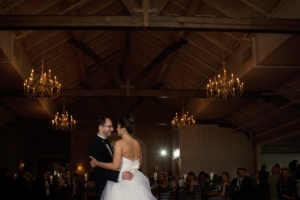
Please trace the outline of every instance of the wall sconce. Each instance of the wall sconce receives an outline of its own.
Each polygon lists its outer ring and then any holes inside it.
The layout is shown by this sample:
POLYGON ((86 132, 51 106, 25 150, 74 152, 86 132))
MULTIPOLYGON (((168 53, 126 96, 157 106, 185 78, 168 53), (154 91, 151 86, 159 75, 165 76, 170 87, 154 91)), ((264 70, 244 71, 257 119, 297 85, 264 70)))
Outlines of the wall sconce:
POLYGON ((78 173, 79 172, 82 172, 83 171, 83 167, 79 165, 77 168, 78 173))
POLYGON ((26 165, 22 162, 21 162, 19 167, 20 169, 21 172, 22 170, 25 166, 26 165))
POLYGON ((173 159, 176 159, 180 157, 180 150, 179 149, 175 149, 173 153, 173 159))

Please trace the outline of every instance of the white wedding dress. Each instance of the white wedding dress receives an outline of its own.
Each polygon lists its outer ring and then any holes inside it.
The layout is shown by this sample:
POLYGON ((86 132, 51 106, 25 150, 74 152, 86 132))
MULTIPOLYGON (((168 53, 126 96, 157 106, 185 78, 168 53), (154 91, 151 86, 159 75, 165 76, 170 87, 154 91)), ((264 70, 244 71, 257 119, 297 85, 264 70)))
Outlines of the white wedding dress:
POLYGON ((135 177, 131 180, 123 180, 119 182, 116 182, 108 181, 104 190, 101 197, 101 200, 156 200, 156 198, 152 195, 148 178, 141 172, 138 170, 140 166, 139 160, 132 161, 124 157, 122 157, 122 166, 120 170, 120 174, 124 171, 131 171, 135 177))

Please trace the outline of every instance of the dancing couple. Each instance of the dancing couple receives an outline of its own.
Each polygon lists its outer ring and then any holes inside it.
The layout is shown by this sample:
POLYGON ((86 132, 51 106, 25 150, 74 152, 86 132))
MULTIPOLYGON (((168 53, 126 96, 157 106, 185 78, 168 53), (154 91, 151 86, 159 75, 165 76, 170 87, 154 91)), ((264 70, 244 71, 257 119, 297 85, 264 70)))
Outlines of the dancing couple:
POLYGON ((96 137, 89 146, 88 153, 91 159, 90 163, 93 168, 95 185, 96 189, 97 200, 117 200, 121 199, 126 200, 156 200, 156 198, 152 195, 148 178, 139 170, 142 159, 142 152, 140 143, 135 139, 131 135, 134 130, 136 122, 136 118, 132 114, 119 119, 117 126, 118 135, 121 139, 115 142, 113 150, 107 139, 113 130, 113 127, 111 119, 107 117, 101 117, 96 122, 98 132, 96 137))

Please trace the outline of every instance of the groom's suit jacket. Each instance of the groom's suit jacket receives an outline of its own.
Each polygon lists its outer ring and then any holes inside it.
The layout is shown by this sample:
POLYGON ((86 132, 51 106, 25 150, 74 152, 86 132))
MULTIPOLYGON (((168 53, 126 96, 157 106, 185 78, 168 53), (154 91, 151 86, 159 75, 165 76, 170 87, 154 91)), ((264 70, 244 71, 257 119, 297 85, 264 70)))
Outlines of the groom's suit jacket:
MULTIPOLYGON (((88 155, 93 157, 97 160, 101 162, 112 162, 112 157, 110 153, 105 144, 104 140, 98 136, 96 136, 92 141, 89 146, 88 151, 88 155)), ((94 174, 94 178, 95 186, 97 191, 97 195, 101 195, 99 196, 101 197, 102 192, 106 184, 107 180, 109 180, 117 182, 118 181, 119 173, 121 172, 117 171, 107 170, 99 167, 95 167, 93 168, 94 174), (101 194, 98 193, 100 192, 101 194)))

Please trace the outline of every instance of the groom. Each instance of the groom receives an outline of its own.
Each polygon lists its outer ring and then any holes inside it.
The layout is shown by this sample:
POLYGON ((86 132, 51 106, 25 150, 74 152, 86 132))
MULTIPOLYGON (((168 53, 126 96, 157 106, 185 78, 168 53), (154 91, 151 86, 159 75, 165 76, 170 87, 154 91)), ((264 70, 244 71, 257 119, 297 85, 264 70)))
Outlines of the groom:
MULTIPOLYGON (((111 134, 113 127, 111 119, 107 117, 101 117, 96 120, 97 135, 92 141, 89 146, 88 151, 88 156, 92 156, 97 160, 103 162, 112 162, 113 154, 113 150, 107 139, 111 134)), ((93 168, 94 174, 94 180, 96 192, 97 199, 99 200, 105 187, 107 180, 111 180, 112 181, 117 182, 121 180, 130 180, 133 178, 133 174, 129 171, 125 171, 121 173, 121 175, 119 171, 113 171, 104 169, 99 167, 93 168)))

